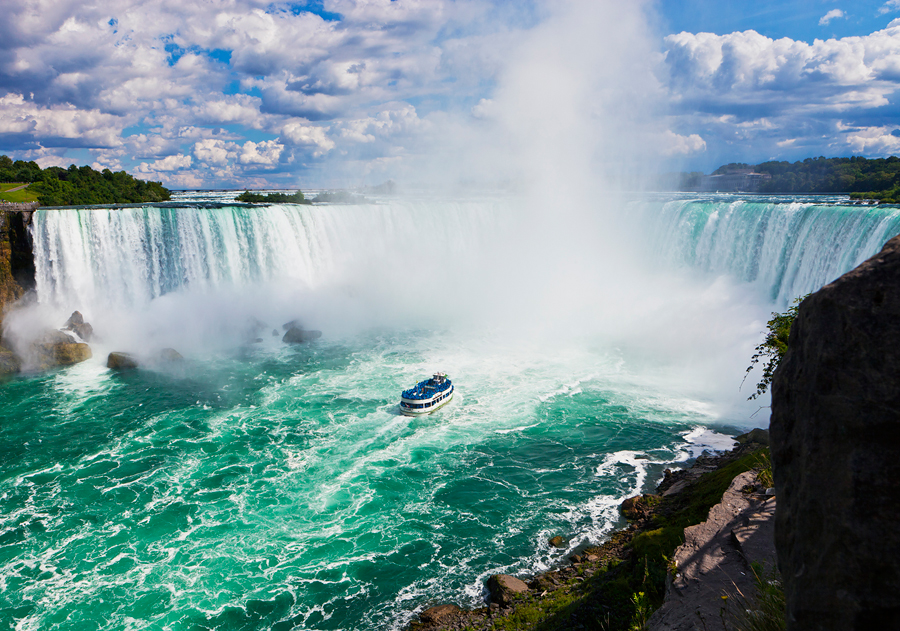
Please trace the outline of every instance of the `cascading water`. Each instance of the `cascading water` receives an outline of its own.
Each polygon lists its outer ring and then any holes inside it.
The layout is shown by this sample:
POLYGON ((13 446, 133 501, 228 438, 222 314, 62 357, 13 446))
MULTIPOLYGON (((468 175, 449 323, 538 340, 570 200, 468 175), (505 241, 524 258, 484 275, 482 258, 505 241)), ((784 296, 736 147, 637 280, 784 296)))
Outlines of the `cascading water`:
MULTIPOLYGON (((648 293, 637 273, 619 285, 596 285, 593 273, 572 279, 572 264, 540 275, 529 259, 559 263, 566 251, 516 251, 511 230, 521 218, 518 200, 405 201, 355 206, 90 209, 38 211, 33 224, 39 303, 7 318, 7 324, 82 309, 96 329, 95 359, 55 373, 24 376, 1 385, 0 454, 0 625, 18 629, 401 629, 418 609, 443 600, 477 606, 484 577, 493 572, 527 573, 554 565, 585 541, 597 541, 619 521, 617 503, 657 480, 665 466, 711 444, 726 448, 731 441, 708 430, 732 431, 765 422, 720 412, 701 381, 688 390, 637 359, 605 333, 605 323, 633 318, 646 304, 671 317, 695 304, 704 318, 725 298, 748 294, 757 317, 742 308, 725 315, 746 318, 715 349, 737 355, 738 373, 727 377, 729 397, 742 399, 738 384, 770 304, 816 288, 877 250, 900 227, 895 210, 793 202, 712 199, 640 202, 631 208, 654 255, 648 276, 676 266, 692 281, 642 304, 627 298, 648 293), (506 335, 507 315, 561 314, 581 294, 639 284, 634 294, 603 293, 604 318, 576 338, 506 335), (239 326, 252 314, 280 331, 281 320, 300 315, 326 334, 314 345, 289 347, 272 335, 214 345, 191 342, 224 321, 239 326), (187 360, 171 369, 114 373, 104 368, 105 352, 126 344, 148 344, 153 336, 178 340, 187 360), (458 388, 451 405, 423 418, 402 417, 397 410, 399 392, 435 370, 446 370, 458 388), (504 317, 477 328, 462 315, 493 308, 504 317), (547 547, 547 538, 560 533, 570 541, 566 550, 547 547), (349 312, 354 325, 341 330, 335 323, 349 312), (557 301, 539 312, 547 294, 557 301)), ((668 320, 654 339, 684 336, 695 316, 668 320)), ((595 272, 623 275, 612 256, 597 256, 595 272)), ((701 317, 698 327, 704 341, 715 337, 716 329, 701 317)), ((684 372, 692 361, 668 358, 674 372, 684 372)), ((590 265, 591 253, 579 252, 578 265, 590 265)))
POLYGON ((878 251, 886 241, 900 233, 900 208, 842 205, 839 198, 810 199, 748 198, 708 196, 670 201, 656 205, 653 242, 664 260, 672 264, 694 267, 715 274, 729 274, 744 282, 755 283, 778 307, 783 307, 795 298, 816 290, 857 265, 878 251))

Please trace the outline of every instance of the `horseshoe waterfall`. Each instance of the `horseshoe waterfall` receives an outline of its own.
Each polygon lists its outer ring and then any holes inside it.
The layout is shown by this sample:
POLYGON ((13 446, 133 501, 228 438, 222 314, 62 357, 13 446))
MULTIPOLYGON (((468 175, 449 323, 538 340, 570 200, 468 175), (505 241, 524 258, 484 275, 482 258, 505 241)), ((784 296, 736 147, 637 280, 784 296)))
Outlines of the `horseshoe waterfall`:
POLYGON ((251 206, 216 204, 37 210, 31 224, 36 289, 5 317, 3 337, 25 341, 40 327, 57 328, 77 309, 93 327, 92 359, 58 371, 23 373, 0 384, 0 455, 0 626, 21 629, 401 629, 422 609, 442 601, 479 606, 485 577, 493 573, 529 573, 552 567, 585 543, 599 541, 619 523, 619 502, 656 484, 666 467, 678 466, 706 449, 729 448, 732 435, 763 423, 741 380, 771 312, 781 310, 869 257, 900 230, 900 208, 852 206, 843 198, 661 195, 609 200, 581 214, 512 197, 388 198, 360 204, 251 206), (452 402, 433 414, 409 418, 398 413, 399 392, 437 371, 449 373, 456 389, 452 402), (175 348, 184 360, 116 372, 105 367, 110 351, 150 356, 164 348, 175 348), (281 341, 290 321, 323 332, 314 342, 292 345, 281 341), (551 549, 546 541, 562 534, 568 547, 551 549))

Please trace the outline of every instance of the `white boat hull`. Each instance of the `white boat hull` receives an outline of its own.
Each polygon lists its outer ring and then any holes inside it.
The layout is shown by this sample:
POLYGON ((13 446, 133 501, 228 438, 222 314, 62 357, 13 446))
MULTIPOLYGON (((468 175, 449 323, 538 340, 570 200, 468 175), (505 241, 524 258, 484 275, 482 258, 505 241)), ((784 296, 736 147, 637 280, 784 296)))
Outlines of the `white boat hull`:
POLYGON ((401 398, 400 410, 402 414, 409 416, 417 416, 430 413, 446 405, 453 398, 454 388, 452 385, 448 392, 444 393, 440 393, 432 399, 424 400, 420 399, 418 400, 401 398))

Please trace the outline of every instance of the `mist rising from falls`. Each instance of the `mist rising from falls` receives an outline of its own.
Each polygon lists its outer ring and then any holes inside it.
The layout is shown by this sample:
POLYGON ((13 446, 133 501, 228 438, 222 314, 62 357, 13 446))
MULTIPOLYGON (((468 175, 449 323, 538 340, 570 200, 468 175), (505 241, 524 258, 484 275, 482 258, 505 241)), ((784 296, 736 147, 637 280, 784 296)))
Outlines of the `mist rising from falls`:
POLYGON ((377 327, 447 329, 466 336, 474 331, 499 331, 514 343, 544 339, 554 345, 592 343, 650 365, 692 366, 684 380, 698 382, 722 381, 721 390, 732 392, 770 311, 823 285, 878 251, 884 241, 900 231, 900 210, 764 200, 709 199, 617 202, 614 198, 599 200, 600 206, 616 203, 632 225, 604 232, 602 214, 567 231, 550 211, 567 218, 567 208, 550 208, 543 227, 536 214, 524 221, 520 212, 527 199, 508 197, 458 200, 408 199, 365 205, 186 208, 73 209, 36 212, 33 231, 40 319, 59 323, 74 309, 82 310, 108 344, 127 349, 169 346, 200 353, 211 347, 235 346, 247 340, 247 321, 256 318, 275 328, 296 317, 333 338, 377 327))

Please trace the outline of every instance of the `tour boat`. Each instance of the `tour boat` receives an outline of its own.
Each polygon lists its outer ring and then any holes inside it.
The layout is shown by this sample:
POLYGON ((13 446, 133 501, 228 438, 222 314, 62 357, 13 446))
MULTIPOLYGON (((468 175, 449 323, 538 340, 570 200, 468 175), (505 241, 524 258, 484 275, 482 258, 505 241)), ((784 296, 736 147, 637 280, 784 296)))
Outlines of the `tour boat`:
POLYGON ((429 413, 445 405, 453 397, 454 387, 445 373, 437 372, 429 379, 420 382, 412 388, 403 391, 401 396, 400 411, 405 415, 412 416, 429 413))

